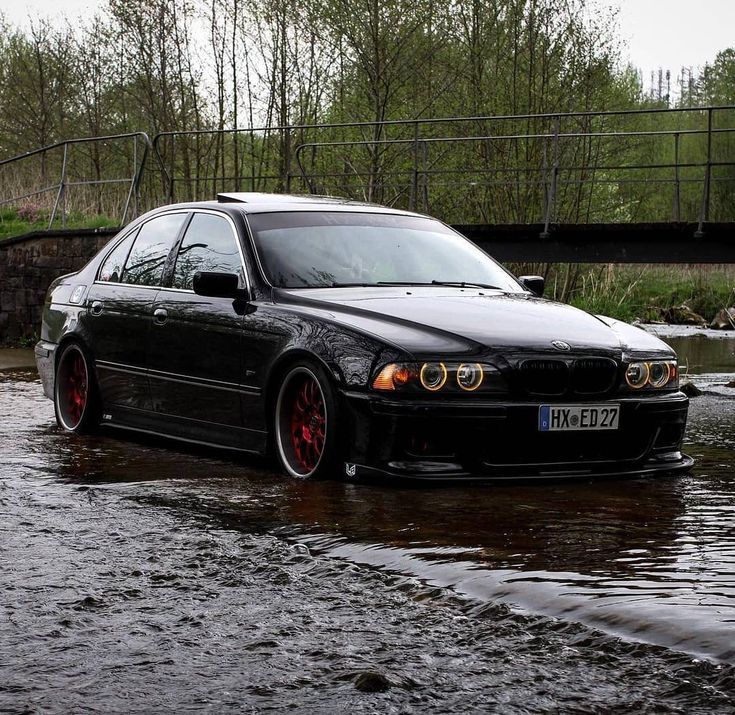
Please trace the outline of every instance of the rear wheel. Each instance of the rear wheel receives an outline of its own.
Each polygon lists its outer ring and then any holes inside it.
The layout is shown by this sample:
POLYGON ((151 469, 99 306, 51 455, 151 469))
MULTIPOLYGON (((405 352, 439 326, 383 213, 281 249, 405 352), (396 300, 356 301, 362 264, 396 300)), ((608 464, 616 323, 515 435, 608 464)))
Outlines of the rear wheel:
POLYGON ((302 478, 317 478, 334 474, 338 455, 337 418, 338 407, 333 389, 325 372, 316 365, 298 364, 289 370, 281 383, 274 413, 274 427, 277 455, 282 466, 290 475, 302 478))
POLYGON ((77 433, 86 433, 94 430, 99 425, 98 400, 96 386, 90 363, 82 347, 76 343, 70 343, 63 347, 57 362, 54 391, 54 403, 57 423, 65 430, 77 433))

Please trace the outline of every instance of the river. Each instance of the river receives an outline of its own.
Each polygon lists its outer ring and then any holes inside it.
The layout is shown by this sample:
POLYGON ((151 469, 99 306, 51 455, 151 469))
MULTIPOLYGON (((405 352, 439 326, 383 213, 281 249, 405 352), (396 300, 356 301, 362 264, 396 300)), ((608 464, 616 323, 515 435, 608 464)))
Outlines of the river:
POLYGON ((0 713, 73 712, 335 712, 734 712, 735 692, 735 389, 724 387, 735 367, 735 340, 672 339, 691 377, 706 393, 692 400, 686 449, 698 462, 688 476, 566 484, 417 488, 302 481, 281 477, 266 463, 125 436, 76 437, 60 433, 34 371, 17 367, 0 373, 0 475, 0 713))

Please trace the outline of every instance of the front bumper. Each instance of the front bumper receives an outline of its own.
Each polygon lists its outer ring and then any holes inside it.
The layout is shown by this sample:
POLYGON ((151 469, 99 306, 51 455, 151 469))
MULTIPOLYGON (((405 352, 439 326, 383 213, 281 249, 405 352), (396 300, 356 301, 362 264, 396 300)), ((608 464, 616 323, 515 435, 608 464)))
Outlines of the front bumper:
POLYGON ((343 396, 350 425, 349 446, 344 468, 346 476, 354 478, 387 477, 398 479, 507 481, 634 476, 687 471, 694 461, 680 452, 687 417, 688 398, 681 392, 643 396, 625 396, 591 402, 620 404, 620 424, 616 431, 539 432, 538 413, 541 404, 554 404, 537 400, 515 401, 491 401, 398 399, 370 393, 344 392, 343 396))
POLYGON ((57 344, 42 340, 35 345, 34 352, 38 371, 42 384, 45 396, 53 400, 54 392, 55 366, 55 359, 57 344))

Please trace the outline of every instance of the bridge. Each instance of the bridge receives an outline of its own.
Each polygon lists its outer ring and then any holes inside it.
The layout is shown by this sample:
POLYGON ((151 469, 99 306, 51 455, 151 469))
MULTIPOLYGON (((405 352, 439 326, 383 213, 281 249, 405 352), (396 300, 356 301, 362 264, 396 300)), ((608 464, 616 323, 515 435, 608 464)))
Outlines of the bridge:
POLYGON ((221 191, 281 191, 338 195, 430 213, 455 226, 500 260, 544 262, 614 262, 735 263, 735 106, 712 106, 682 109, 655 108, 634 110, 422 119, 219 130, 198 130, 160 133, 151 140, 143 133, 76 139, 48 146, 0 162, 0 207, 13 207, 24 216, 34 213, 49 227, 61 227, 83 215, 104 214, 122 224, 141 211, 168 202, 209 199, 221 191))

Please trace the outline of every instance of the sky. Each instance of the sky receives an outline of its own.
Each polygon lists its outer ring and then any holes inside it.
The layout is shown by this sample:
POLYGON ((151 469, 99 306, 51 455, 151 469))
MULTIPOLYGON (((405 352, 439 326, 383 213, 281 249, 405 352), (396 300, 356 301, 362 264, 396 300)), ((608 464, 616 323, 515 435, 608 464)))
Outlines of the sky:
POLYGON ((718 52, 729 47, 735 47, 735 0, 600 0, 598 4, 619 8, 620 35, 628 44, 630 60, 646 74, 660 67, 671 69, 673 74, 677 74, 682 66, 696 68, 714 60, 718 52))
MULTIPOLYGON (((643 72, 644 81, 652 71, 661 67, 670 69, 675 77, 682 67, 697 67, 713 61, 718 51, 735 46, 735 0, 595 0, 598 6, 619 8, 620 35, 628 44, 628 57, 622 57, 623 62, 628 59, 643 72)), ((56 14, 63 13, 69 17, 90 13, 101 4, 103 0, 0 0, 0 10, 13 24, 26 22, 29 13, 56 14)))

